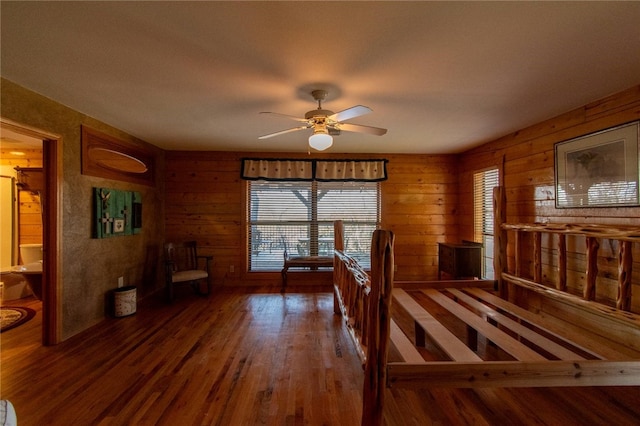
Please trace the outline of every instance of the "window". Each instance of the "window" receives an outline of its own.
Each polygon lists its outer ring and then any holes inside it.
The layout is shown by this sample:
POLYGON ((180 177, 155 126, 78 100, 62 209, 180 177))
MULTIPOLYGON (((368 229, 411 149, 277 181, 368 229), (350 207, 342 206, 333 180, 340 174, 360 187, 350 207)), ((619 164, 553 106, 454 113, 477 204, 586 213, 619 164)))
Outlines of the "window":
POLYGON ((367 269, 370 265, 370 248, 372 233, 378 227, 380 220, 380 191, 378 182, 347 182, 285 181, 278 182, 258 180, 248 182, 249 210, 248 219, 249 271, 281 270, 283 263, 283 253, 285 249, 291 256, 304 255, 314 255, 327 256, 333 255, 334 231, 333 221, 343 220, 345 235, 345 252, 358 260, 361 265, 367 269))
POLYGON ((498 169, 492 169, 480 172, 474 174, 474 241, 483 243, 482 270, 483 277, 487 279, 494 279, 493 258, 494 236, 493 222, 494 218, 493 209, 493 188, 499 184, 499 174, 498 169))

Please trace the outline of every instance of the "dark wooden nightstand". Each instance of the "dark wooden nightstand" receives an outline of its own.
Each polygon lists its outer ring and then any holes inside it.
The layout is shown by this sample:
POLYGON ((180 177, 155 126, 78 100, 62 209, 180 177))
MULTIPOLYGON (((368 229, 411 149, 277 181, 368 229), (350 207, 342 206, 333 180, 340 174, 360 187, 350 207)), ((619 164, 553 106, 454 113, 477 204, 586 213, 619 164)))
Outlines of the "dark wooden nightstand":
POLYGON ((482 244, 468 241, 458 244, 446 243, 438 243, 438 279, 441 279, 441 272, 445 272, 454 279, 467 278, 481 278, 482 274, 481 262, 482 256, 482 244))

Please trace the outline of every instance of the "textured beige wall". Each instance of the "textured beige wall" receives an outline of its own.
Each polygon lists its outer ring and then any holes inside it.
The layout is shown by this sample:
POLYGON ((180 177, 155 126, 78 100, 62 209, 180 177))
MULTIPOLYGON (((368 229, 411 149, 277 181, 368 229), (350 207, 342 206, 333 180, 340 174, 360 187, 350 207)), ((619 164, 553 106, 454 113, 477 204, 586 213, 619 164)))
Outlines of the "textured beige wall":
POLYGON ((62 229, 55 230, 60 234, 61 295, 62 341, 103 320, 106 314, 105 304, 110 290, 116 287, 118 276, 124 276, 125 285, 137 285, 138 297, 142 298, 161 286, 162 275, 158 261, 164 236, 164 152, 119 130, 6 80, 2 78, 0 115, 5 119, 62 137, 63 160, 63 175, 59 183, 62 189, 62 200, 60 206, 62 229), (137 146, 144 146, 156 153, 156 183, 153 187, 81 175, 81 125, 85 125, 137 146), (141 192, 143 205, 143 227, 141 234, 103 239, 92 239, 92 187, 104 187, 141 192))

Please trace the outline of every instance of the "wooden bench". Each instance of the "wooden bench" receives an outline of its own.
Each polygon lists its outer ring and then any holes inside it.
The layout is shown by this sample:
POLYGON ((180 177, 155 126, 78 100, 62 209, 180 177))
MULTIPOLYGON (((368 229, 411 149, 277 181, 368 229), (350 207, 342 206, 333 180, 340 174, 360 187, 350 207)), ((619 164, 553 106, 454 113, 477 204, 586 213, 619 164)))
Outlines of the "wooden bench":
POLYGON ((297 256, 293 257, 289 256, 285 250, 283 268, 281 272, 282 278, 282 285, 281 292, 284 293, 287 285, 287 273, 289 268, 304 268, 317 269, 320 267, 333 268, 334 264, 334 260, 333 256, 297 256))

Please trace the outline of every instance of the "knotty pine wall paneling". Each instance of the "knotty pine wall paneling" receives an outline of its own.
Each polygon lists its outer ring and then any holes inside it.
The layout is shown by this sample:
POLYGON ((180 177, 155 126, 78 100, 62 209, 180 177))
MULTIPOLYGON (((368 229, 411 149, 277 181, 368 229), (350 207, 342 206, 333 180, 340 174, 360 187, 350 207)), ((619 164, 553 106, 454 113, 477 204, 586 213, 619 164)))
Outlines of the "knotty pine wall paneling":
MULTIPOLYGON (((258 273, 247 273, 246 224, 247 213, 246 182, 240 179, 241 158, 245 157, 284 158, 309 158, 307 153, 258 153, 169 151, 166 155, 166 241, 196 239, 203 254, 214 255, 213 272, 214 284, 223 286, 256 285, 280 286, 281 281, 280 272, 258 273)), ((388 155, 322 154, 313 158, 341 158, 358 159, 385 158, 389 160, 387 167, 389 179, 381 184, 381 199, 382 227, 392 230, 396 233, 396 278, 400 280, 433 279, 437 276, 437 242, 457 241, 457 157, 449 155, 388 155)), ((289 284, 331 284, 331 275, 327 273, 304 273, 289 271, 289 284)))
POLYGON ((193 240, 197 241, 199 254, 214 256, 213 263, 214 286, 238 280, 243 262, 243 234, 244 185, 240 177, 240 155, 233 153, 209 152, 185 152, 169 151, 166 156, 166 182, 165 191, 166 208, 165 241, 180 241, 193 240), (234 272, 230 273, 230 265, 234 265, 234 272))
MULTIPOLYGON (((43 242, 43 232, 42 215, 40 195, 24 190, 16 191, 17 201, 19 204, 18 215, 19 230, 18 233, 18 244, 30 244, 43 242)), ((17 167, 26 168, 43 168, 43 155, 42 148, 34 149, 24 149, 20 151, 25 154, 21 156, 11 154, 11 145, 1 147, 0 154, 0 164, 6 166, 13 168, 17 167)), ((3 204, 7 200, 2 200, 3 204)))
MULTIPOLYGON (((471 189, 473 185, 473 173, 491 167, 501 167, 501 178, 506 190, 507 208, 507 221, 512 222, 557 222, 617 224, 640 224, 640 207, 560 209, 555 208, 554 166, 554 144, 566 140, 640 119, 640 89, 639 85, 505 136, 482 145, 466 152, 460 156, 459 194, 460 230, 462 238, 469 239, 473 237, 473 195, 471 189)), ((596 299, 609 304, 615 301, 617 281, 617 245, 607 240, 600 242, 598 265, 600 271, 596 299)), ((586 269, 583 238, 567 238, 569 291, 580 295, 584 286, 586 269)), ((553 239, 543 241, 543 282, 551 286, 555 285, 557 267, 551 257, 557 242, 553 239)), ((633 304, 635 312, 640 312, 640 246, 633 244, 633 304)), ((522 267, 532 275, 532 263, 528 260, 522 267)), ((509 256, 509 267, 513 268, 514 258, 509 256)))
POLYGON ((395 262, 397 269, 394 277, 398 280, 426 280, 437 279, 438 249, 438 242, 458 242, 458 197, 457 193, 458 181, 457 157, 453 155, 390 155, 388 169, 389 179, 382 183, 382 227, 395 233, 395 262))
MULTIPOLYGON (((640 88, 632 89, 487 143, 460 155, 355 155, 321 154, 313 158, 388 158, 388 180, 382 183, 382 226, 396 233, 396 280, 436 279, 437 275, 437 242, 456 242, 473 237, 473 207, 472 178, 473 172, 498 166, 507 190, 508 220, 525 222, 538 221, 561 221, 615 223, 627 223, 640 218, 639 208, 581 210, 559 210, 554 207, 553 145, 557 142, 636 119, 640 116, 640 88)), ((220 285, 280 285, 279 273, 246 273, 246 183, 240 179, 240 159, 246 156, 272 158, 308 158, 307 153, 171 152, 167 152, 166 199, 167 204, 166 227, 166 240, 193 238, 199 240, 203 253, 214 255, 214 280, 220 285)), ((576 248, 574 273, 579 277, 573 282, 578 292, 585 272, 581 272, 579 248, 576 248)), ((602 250, 602 271, 611 276, 612 264, 610 251, 602 250)), ((554 265, 549 260, 545 266, 544 279, 552 283, 554 265)), ((308 282, 308 276, 301 280, 293 271, 289 278, 293 284, 308 282)), ((611 298, 611 286, 602 286, 601 298, 611 298)), ((635 266, 634 283, 640 271, 640 266, 635 266)), ((640 254, 634 253, 634 259, 640 259, 640 254)))

